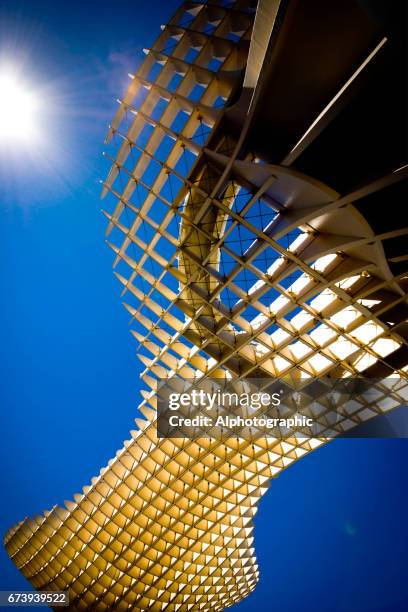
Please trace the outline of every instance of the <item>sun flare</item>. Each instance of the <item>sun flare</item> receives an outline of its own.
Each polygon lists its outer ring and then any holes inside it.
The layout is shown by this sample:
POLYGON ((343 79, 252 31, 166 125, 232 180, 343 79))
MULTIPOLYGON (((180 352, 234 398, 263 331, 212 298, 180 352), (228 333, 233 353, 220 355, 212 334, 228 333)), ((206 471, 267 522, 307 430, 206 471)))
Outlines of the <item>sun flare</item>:
POLYGON ((6 143, 11 144, 19 142, 31 143, 35 140, 38 134, 38 100, 34 93, 30 91, 29 87, 16 76, 8 72, 0 72, 0 145, 6 143))

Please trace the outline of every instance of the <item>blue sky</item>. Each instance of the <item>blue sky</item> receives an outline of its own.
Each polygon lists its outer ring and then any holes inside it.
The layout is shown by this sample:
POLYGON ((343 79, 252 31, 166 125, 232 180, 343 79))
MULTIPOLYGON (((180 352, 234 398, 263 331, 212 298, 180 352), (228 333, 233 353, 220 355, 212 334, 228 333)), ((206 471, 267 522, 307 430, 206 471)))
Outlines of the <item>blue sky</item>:
MULTIPOLYGON (((40 121, 45 143, 41 149, 0 150, 1 350, 1 487, 0 526, 2 533, 17 521, 69 499, 95 476, 128 436, 139 401, 139 366, 135 356, 136 345, 128 330, 129 317, 121 305, 120 288, 111 271, 112 255, 104 243, 105 220, 100 211, 98 179, 106 175, 107 166, 101 155, 106 128, 117 107, 115 100, 126 88, 128 71, 135 71, 143 58, 142 48, 151 45, 161 26, 179 4, 178 0, 140 2, 59 2, 3 0, 0 6, 0 63, 11 62, 38 91, 43 102, 40 121)), ((262 502, 256 520, 255 543, 261 569, 261 581, 254 594, 236 606, 237 610, 322 611, 360 611, 393 612, 408 609, 408 588, 405 573, 408 541, 406 475, 408 448, 406 440, 351 440, 337 441, 307 457, 278 477, 262 502)), ((29 588, 1 548, 0 553, 0 590, 29 588)))

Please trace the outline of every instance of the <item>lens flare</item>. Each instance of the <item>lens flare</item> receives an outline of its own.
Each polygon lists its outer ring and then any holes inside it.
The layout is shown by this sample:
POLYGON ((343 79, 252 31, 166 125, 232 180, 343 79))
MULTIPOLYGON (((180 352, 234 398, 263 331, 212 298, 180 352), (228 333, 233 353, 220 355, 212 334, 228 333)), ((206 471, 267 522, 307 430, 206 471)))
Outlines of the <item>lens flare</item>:
POLYGON ((16 76, 7 72, 0 72, 0 145, 7 143, 10 144, 21 142, 29 143, 34 141, 38 135, 38 127, 37 123, 38 113, 38 101, 34 93, 30 91, 27 85, 19 80, 16 76))

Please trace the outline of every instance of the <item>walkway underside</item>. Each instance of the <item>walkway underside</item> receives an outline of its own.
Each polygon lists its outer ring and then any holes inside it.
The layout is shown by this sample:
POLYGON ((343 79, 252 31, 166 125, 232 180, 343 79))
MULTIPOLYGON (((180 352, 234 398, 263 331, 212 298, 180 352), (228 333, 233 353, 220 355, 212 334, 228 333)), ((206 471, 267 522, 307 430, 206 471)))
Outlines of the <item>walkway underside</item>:
POLYGON ((146 386, 135 430, 107 466, 71 501, 17 525, 6 534, 6 548, 16 565, 38 590, 69 590, 72 610, 222 610, 249 594, 259 580, 253 545, 253 515, 272 478, 293 462, 349 429, 405 403, 408 356, 406 232, 403 221, 407 172, 399 103, 403 71, 397 16, 370 14, 355 0, 259 0, 259 6, 249 0, 205 3, 185 1, 154 43, 121 102, 106 139, 119 142, 102 189, 115 208, 107 212, 109 245, 115 253, 115 274, 121 283, 144 370, 141 376, 146 386), (330 375, 334 378, 363 376, 375 379, 378 393, 373 403, 355 402, 353 410, 345 407, 333 426, 329 404, 323 406, 318 418, 321 428, 318 437, 198 439, 158 439, 156 429, 157 389, 161 379, 281 378, 294 384, 330 375), (391 392, 380 380, 395 377, 401 384, 391 392), (387 97, 382 92, 381 79, 387 79, 387 97))

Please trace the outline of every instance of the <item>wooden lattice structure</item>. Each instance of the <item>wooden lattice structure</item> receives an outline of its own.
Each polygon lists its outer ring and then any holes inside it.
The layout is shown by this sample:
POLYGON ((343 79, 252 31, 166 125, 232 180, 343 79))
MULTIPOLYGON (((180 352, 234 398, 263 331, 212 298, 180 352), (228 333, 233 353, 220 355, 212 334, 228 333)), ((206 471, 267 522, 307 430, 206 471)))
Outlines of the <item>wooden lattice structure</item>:
MULTIPOLYGON (((315 162, 307 157, 331 121, 337 122, 352 94, 358 96, 356 84, 376 70, 390 47, 390 35, 366 23, 351 1, 329 3, 332 10, 349 11, 357 22, 354 48, 335 74, 337 90, 325 81, 326 90, 309 92, 311 117, 289 123, 284 97, 281 65, 287 68, 291 34, 299 36, 303 14, 298 2, 186 1, 165 26, 131 82, 109 129, 107 141, 120 141, 107 178, 102 191, 116 205, 107 213, 109 244, 115 254, 116 276, 122 285, 144 368, 142 379, 146 385, 136 430, 95 479, 63 507, 23 521, 6 534, 6 548, 15 563, 36 589, 69 590, 72 610, 221 610, 246 596, 257 584, 258 573, 253 546, 253 516, 270 480, 283 469, 330 438, 403 403, 407 373, 406 274, 405 229, 396 213, 407 171, 396 153, 371 180, 362 171, 350 189, 323 179, 321 168, 304 173, 315 162), (332 429, 323 412, 321 437, 315 438, 292 436, 286 439, 158 439, 155 425, 157 381, 174 377, 201 380, 207 377, 316 378, 327 375, 338 376, 394 377, 402 383, 393 393, 378 383, 378 397, 370 406, 357 402, 332 429), (391 213, 380 224, 374 211, 384 201, 391 213), (270 129, 279 118, 285 130, 270 129)), ((314 10, 323 3, 307 1, 314 10)))

